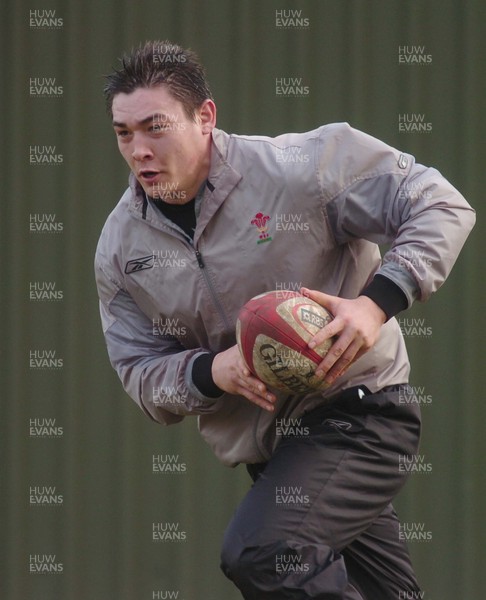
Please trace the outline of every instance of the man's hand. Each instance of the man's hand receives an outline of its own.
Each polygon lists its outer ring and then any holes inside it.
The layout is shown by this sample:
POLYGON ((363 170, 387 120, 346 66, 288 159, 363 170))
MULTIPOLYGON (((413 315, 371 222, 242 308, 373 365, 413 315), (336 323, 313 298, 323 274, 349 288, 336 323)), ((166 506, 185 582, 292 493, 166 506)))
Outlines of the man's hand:
POLYGON ((315 291, 302 288, 301 293, 315 301, 328 310, 334 315, 334 319, 314 336, 308 344, 310 348, 314 348, 327 339, 337 335, 337 338, 316 370, 316 375, 323 378, 326 383, 331 384, 355 361, 370 349, 377 341, 381 327, 386 320, 386 316, 382 309, 372 300, 364 295, 354 299, 345 299, 315 291))
POLYGON ((274 404, 276 400, 276 396, 268 391, 264 383, 252 375, 241 357, 237 344, 227 350, 217 354, 214 359, 212 365, 212 376, 215 384, 221 389, 229 393, 243 396, 253 403, 270 412, 274 411, 274 404))

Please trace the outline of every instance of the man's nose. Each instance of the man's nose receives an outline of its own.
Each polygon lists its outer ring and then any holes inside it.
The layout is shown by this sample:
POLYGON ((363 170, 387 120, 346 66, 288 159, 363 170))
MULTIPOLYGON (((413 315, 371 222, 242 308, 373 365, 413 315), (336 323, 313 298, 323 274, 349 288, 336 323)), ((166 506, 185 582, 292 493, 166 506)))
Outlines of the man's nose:
POLYGON ((132 155, 133 159, 137 161, 141 161, 153 158, 153 153, 149 144, 146 139, 140 136, 135 135, 133 142, 134 143, 133 148, 132 155))

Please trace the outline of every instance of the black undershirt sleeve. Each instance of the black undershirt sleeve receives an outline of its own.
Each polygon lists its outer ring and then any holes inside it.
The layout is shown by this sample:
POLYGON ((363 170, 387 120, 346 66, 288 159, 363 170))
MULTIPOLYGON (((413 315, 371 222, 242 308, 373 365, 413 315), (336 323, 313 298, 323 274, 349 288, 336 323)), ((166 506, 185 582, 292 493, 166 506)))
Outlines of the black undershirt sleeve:
POLYGON ((212 375, 212 363, 217 353, 211 352, 200 355, 196 358, 193 364, 192 371, 192 380, 195 385, 203 395, 212 398, 217 398, 224 393, 214 382, 212 375))
POLYGON ((361 295, 366 296, 373 300, 385 313, 388 320, 400 312, 408 307, 408 302, 405 294, 400 287, 387 277, 377 274, 361 293, 361 295))

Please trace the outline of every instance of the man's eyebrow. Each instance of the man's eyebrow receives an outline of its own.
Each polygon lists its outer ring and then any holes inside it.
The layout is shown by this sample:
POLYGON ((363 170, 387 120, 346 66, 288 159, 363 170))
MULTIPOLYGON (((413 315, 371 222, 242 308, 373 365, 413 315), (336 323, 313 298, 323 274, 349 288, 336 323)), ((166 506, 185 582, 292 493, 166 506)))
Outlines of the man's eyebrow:
MULTIPOLYGON (((139 125, 143 125, 153 121, 161 121, 166 122, 172 120, 169 115, 158 113, 154 113, 141 120, 136 123, 139 125)), ((126 124, 121 122, 113 121, 112 124, 115 127, 122 127, 126 128, 127 126, 126 124)))

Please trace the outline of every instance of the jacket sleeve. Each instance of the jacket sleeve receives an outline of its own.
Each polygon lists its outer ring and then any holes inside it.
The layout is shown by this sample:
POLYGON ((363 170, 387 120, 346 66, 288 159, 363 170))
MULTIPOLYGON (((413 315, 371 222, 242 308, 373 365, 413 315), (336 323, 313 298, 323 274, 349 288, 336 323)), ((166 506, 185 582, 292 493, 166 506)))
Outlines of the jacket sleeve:
POLYGON ((109 267, 105 267, 97 260, 95 266, 102 324, 110 362, 120 378, 125 390, 146 414, 155 421, 168 425, 179 422, 187 415, 205 414, 217 411, 221 407, 222 397, 217 398, 205 397, 192 382, 192 365, 196 358, 207 351, 201 348, 186 350, 175 337, 162 338, 153 334, 151 321, 139 308, 127 291, 108 272, 109 267))
POLYGON ((426 301, 446 279, 475 221, 475 212, 462 196, 436 169, 417 164, 412 156, 398 151, 384 143, 345 124, 338 124, 329 134, 322 135, 319 171, 321 188, 325 201, 328 221, 337 244, 344 244, 358 238, 389 246, 376 274, 387 278, 402 290, 410 307, 414 300, 426 301))

